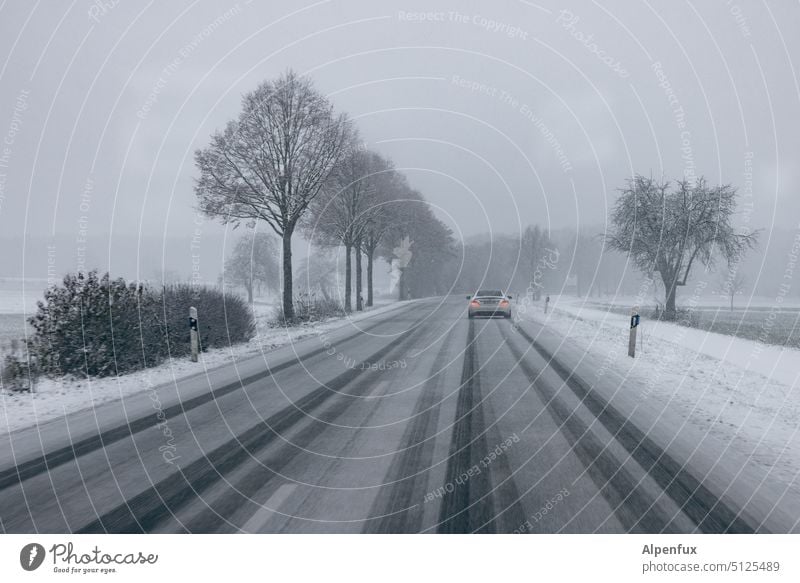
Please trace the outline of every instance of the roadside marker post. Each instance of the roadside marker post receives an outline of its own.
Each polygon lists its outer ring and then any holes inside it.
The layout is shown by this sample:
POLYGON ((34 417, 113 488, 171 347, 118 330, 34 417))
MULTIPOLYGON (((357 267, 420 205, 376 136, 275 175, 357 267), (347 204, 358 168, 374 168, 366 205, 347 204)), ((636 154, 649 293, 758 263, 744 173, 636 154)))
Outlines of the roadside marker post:
POLYGON ((635 357, 636 341, 637 329, 639 325, 640 321, 640 316, 638 312, 638 307, 634 306, 631 311, 629 343, 628 352, 629 357, 635 357))
POLYGON ((190 307, 189 312, 189 325, 190 331, 191 353, 191 362, 198 362, 198 336, 197 315, 197 311, 196 307, 190 307))

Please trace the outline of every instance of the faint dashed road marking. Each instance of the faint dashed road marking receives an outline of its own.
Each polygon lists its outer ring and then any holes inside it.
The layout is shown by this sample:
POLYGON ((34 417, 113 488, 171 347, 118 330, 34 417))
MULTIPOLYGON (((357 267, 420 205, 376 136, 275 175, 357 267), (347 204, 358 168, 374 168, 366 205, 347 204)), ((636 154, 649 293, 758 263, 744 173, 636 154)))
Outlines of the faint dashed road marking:
POLYGON ((241 529, 248 533, 257 533, 265 526, 268 521, 296 488, 296 484, 282 484, 262 506, 247 522, 241 529))

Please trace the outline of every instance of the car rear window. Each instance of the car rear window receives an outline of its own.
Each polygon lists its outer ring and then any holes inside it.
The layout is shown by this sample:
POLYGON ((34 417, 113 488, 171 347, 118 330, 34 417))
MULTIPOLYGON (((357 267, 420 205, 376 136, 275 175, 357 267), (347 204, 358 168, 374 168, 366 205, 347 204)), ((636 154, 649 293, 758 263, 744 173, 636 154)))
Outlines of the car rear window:
POLYGON ((480 290, 474 295, 477 297, 502 297, 503 295, 502 290, 480 290))

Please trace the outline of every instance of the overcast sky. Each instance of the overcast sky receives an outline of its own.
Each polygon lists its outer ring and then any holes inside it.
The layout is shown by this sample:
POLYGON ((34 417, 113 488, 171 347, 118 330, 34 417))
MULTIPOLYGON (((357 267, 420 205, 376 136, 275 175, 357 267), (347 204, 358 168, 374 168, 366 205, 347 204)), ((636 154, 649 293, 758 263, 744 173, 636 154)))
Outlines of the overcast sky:
POLYGON ((633 172, 681 178, 703 174, 713 183, 731 183, 752 198, 752 226, 795 228, 800 220, 800 74, 800 8, 797 4, 736 1, 684 2, 357 2, 135 2, 124 0, 18 2, 5 2, 0 12, 0 223, 3 237, 166 237, 217 236, 223 229, 211 223, 194 224, 193 151, 206 145, 210 134, 238 113, 241 94, 290 67, 309 75, 338 108, 355 118, 367 144, 392 158, 460 237, 487 231, 514 232, 530 223, 560 227, 603 223, 616 191, 633 172))

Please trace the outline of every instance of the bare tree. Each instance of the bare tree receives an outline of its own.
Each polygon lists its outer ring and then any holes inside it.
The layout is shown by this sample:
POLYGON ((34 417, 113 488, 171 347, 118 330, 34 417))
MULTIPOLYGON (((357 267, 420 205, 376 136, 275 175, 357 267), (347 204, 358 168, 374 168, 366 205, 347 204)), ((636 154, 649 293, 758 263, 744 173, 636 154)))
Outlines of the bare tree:
POLYGON ((747 283, 747 278, 738 270, 738 266, 732 266, 728 274, 723 281, 722 288, 725 294, 729 297, 730 305, 730 311, 732 312, 734 308, 734 302, 735 296, 743 291, 747 283))
MULTIPOLYGON (((544 279, 550 270, 545 268, 543 259, 548 252, 548 248, 553 245, 550 241, 548 234, 537 225, 532 226, 528 225, 521 236, 519 242, 521 266, 526 276, 525 286, 526 292, 531 295, 531 299, 539 301, 544 283, 544 279)), ((507 255, 513 256, 513 251, 507 255)))
POLYGON ((303 226, 312 238, 324 243, 335 245, 342 244, 345 248, 345 310, 349 313, 352 309, 352 251, 356 253, 356 310, 362 309, 361 296, 361 250, 375 190, 375 183, 373 169, 373 154, 367 151, 353 141, 345 154, 331 173, 324 190, 324 195, 318 198, 312 206, 310 215, 303 226))
POLYGON ((365 256, 367 260, 367 290, 366 307, 372 307, 374 299, 374 287, 373 282, 375 254, 382 241, 394 223, 393 219, 397 219, 396 207, 397 203, 392 201, 391 197, 395 191, 388 188, 384 189, 379 187, 374 205, 373 211, 368 216, 361 244, 365 256))
POLYGON ((295 288, 299 288, 301 293, 312 295, 319 294, 327 301, 332 299, 332 292, 336 275, 336 261, 332 255, 330 247, 320 247, 313 250, 299 267, 295 282, 295 288))
POLYGON ((362 260, 363 256, 362 241, 360 238, 354 246, 356 265, 355 264, 356 272, 356 311, 362 311, 364 306, 363 289, 363 265, 362 260))
POLYGON ((676 319, 676 288, 685 285, 696 261, 710 268, 714 264, 717 254, 731 264, 737 261, 749 249, 755 247, 758 232, 737 232, 730 222, 736 208, 736 189, 728 185, 709 187, 703 177, 692 184, 686 181, 676 182, 673 190, 670 183, 636 175, 622 191, 612 211, 612 228, 607 237, 610 248, 627 253, 644 273, 649 276, 655 271, 659 273, 665 288, 665 319, 676 319))
POLYGON ((314 88, 310 80, 289 71, 276 80, 263 83, 254 91, 243 96, 242 110, 237 119, 228 123, 225 129, 212 135, 210 146, 195 153, 195 162, 200 172, 195 188, 202 211, 225 222, 255 221, 263 220, 282 238, 283 288, 283 315, 289 321, 294 319, 292 284, 292 261, 291 240, 298 222, 310 204, 317 196, 332 170, 340 159, 352 132, 350 124, 344 114, 336 115, 329 101, 314 88))
POLYGON ((277 289, 280 276, 280 268, 278 263, 274 236, 267 233, 252 232, 252 233, 241 237, 235 246, 231 255, 225 262, 224 275, 224 280, 243 287, 248 295, 248 303, 253 304, 254 288, 263 286, 270 290, 277 289))
POLYGON ((367 291, 366 306, 372 306, 374 298, 373 278, 375 253, 382 240, 392 225, 396 224, 400 219, 399 206, 410 189, 404 177, 394 170, 394 166, 390 161, 376 153, 372 152, 370 163, 370 177, 371 187, 369 191, 369 198, 362 213, 363 217, 363 227, 359 246, 367 261, 367 291))

